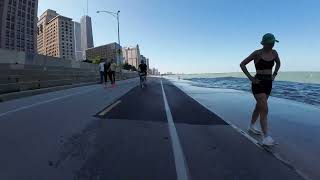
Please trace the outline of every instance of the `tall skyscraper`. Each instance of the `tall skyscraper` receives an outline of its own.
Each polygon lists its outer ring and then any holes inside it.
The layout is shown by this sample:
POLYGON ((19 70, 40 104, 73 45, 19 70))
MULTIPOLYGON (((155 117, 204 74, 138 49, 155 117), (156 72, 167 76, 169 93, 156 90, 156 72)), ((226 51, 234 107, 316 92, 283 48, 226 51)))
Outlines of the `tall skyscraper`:
POLYGON ((44 55, 63 58, 66 59, 74 59, 75 55, 74 54, 74 45, 73 22, 70 18, 62 16, 58 14, 54 11, 49 9, 42 14, 38 22, 38 35, 37 39, 38 47, 38 53, 44 55))
POLYGON ((148 64, 150 64, 149 59, 148 57, 146 60, 146 62, 148 69, 150 69, 150 65, 148 64))
POLYGON ((82 61, 83 59, 83 51, 81 47, 81 27, 80 23, 76 22, 72 22, 74 23, 74 42, 75 50, 74 55, 75 53, 75 60, 78 61, 82 61))
POLYGON ((81 47, 83 51, 83 59, 86 59, 86 53, 85 53, 87 49, 95 47, 94 46, 92 31, 92 25, 91 18, 88 16, 86 15, 82 17, 81 18, 80 22, 81 26, 81 47))
POLYGON ((30 52, 32 53, 36 52, 36 36, 37 18, 38 4, 38 0, 0 0, 0 48, 10 49, 14 50, 30 52))

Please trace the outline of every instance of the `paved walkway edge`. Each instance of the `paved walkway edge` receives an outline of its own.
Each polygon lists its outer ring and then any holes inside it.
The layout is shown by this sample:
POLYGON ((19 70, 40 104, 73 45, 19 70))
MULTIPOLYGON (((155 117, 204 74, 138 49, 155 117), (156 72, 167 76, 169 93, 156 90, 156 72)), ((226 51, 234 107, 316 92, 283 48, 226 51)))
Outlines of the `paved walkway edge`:
POLYGON ((98 82, 91 82, 87 83, 81 83, 69 85, 52 87, 48 88, 44 88, 32 90, 23 91, 10 93, 0 95, 0 102, 8 101, 10 100, 17 99, 21 98, 35 95, 42 94, 55 91, 63 90, 77 87, 95 85, 93 84, 98 84, 98 82))
MULTIPOLYGON (((314 180, 310 178, 304 173, 300 170, 295 167, 289 162, 283 158, 277 153, 269 150, 260 145, 260 143, 244 131, 239 128, 233 124, 231 122, 224 119, 222 119, 234 129, 253 143, 259 148, 263 149, 267 152, 269 153, 275 158, 288 167, 294 171, 301 177, 306 180, 314 180)), ((166 80, 168 80, 174 85, 186 94, 204 107, 210 111, 212 111, 206 105, 202 103, 198 100, 192 97, 189 93, 185 92, 183 88, 181 88, 169 79, 166 80)))
MULTIPOLYGON (((0 103, 3 102, 21 98, 35 95, 42 94, 50 92, 58 91, 68 89, 84 86, 88 86, 97 84, 100 82, 89 82, 85 83, 79 83, 70 85, 58 86, 47 88, 43 88, 39 89, 22 91, 18 92, 14 92, 5 94, 0 94, 0 103)), ((127 80, 129 79, 125 79, 121 80, 117 80, 119 81, 117 82, 127 80)), ((131 79, 135 79, 133 78, 128 78, 131 79)))

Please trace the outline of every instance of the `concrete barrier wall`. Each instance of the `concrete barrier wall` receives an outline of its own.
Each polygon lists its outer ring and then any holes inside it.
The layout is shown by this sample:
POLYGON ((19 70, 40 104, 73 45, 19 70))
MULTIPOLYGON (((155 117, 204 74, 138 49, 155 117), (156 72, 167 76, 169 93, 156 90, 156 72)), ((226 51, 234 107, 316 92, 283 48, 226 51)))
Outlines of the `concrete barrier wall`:
POLYGON ((24 59, 24 57, 25 53, 21 52, 13 51, 8 50, 0 49, 0 57, 1 59, 0 63, 15 63, 24 64, 25 57, 24 59))
MULTIPOLYGON (((98 67, 98 65, 80 62, 35 54, 0 49, 0 94, 20 91, 43 88, 58 86, 92 82, 99 82, 100 77, 98 67)), ((117 80, 137 77, 137 73, 118 69, 116 76, 117 80)))
POLYGON ((75 60, 64 59, 53 57, 46 56, 37 54, 21 52, 11 50, 1 49, 0 50, 0 64, 20 64, 29 65, 48 66, 52 66, 70 68, 87 69, 96 70, 98 69, 97 65, 74 61, 75 60))

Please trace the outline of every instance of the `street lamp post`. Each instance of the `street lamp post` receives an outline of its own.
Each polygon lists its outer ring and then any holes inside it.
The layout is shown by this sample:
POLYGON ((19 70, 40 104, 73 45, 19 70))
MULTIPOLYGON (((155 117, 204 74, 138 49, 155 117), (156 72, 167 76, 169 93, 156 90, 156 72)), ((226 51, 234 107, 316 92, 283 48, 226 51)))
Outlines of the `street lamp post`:
MULTIPOLYGON (((120 18, 119 20, 120 11, 114 12, 108 11, 104 11, 105 10, 101 11, 97 11, 97 13, 102 13, 100 12, 105 13, 106 13, 111 15, 117 19, 117 23, 118 41, 119 46, 121 47, 120 40, 120 18)), ((118 57, 119 55, 119 59, 120 61, 120 57, 121 51, 119 48, 118 57)))

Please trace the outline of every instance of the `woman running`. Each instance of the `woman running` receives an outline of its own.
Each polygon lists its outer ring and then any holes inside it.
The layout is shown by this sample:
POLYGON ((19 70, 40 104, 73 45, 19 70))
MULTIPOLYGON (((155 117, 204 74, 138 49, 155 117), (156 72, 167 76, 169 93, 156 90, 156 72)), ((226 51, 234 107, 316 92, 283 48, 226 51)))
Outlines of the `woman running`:
POLYGON ((248 130, 253 133, 258 134, 262 133, 256 128, 255 124, 260 115, 260 123, 263 137, 262 140, 262 144, 265 145, 270 146, 274 145, 274 141, 272 137, 268 133, 268 122, 267 118, 268 114, 268 98, 272 90, 272 84, 280 68, 280 59, 276 50, 272 50, 276 42, 279 42, 272 33, 268 33, 263 36, 261 43, 264 47, 262 49, 254 51, 251 55, 241 62, 240 67, 247 77, 251 80, 252 84, 252 92, 256 100, 256 105, 252 115, 251 123, 248 130), (256 70, 256 74, 253 78, 245 66, 252 61, 254 61, 255 66, 256 70), (276 66, 274 72, 272 72, 275 62, 276 66))

